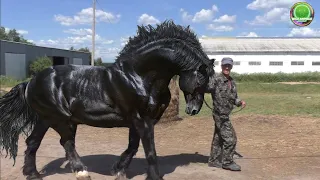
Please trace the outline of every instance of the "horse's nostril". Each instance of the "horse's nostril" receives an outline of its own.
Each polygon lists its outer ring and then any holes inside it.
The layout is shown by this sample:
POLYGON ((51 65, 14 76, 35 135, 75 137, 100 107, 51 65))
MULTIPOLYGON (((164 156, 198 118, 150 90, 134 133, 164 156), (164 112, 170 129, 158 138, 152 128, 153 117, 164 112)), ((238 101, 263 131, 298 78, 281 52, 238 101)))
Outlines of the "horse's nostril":
POLYGON ((194 109, 193 111, 192 109, 192 115, 195 115, 197 112, 198 111, 194 109))

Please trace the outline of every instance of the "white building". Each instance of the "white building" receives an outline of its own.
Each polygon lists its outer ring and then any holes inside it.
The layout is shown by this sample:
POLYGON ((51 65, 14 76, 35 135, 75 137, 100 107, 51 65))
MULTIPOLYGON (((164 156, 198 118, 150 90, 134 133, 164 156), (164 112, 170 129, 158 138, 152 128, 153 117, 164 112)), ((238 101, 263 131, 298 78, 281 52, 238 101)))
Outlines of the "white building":
POLYGON ((320 38, 289 38, 285 37, 269 38, 238 38, 201 38, 200 41, 206 53, 208 54, 209 58, 215 58, 216 60, 215 69, 219 71, 221 59, 224 57, 231 57, 234 61, 234 66, 233 71, 239 73, 257 73, 261 72, 274 73, 279 72, 290 73, 295 72, 320 71, 320 38))

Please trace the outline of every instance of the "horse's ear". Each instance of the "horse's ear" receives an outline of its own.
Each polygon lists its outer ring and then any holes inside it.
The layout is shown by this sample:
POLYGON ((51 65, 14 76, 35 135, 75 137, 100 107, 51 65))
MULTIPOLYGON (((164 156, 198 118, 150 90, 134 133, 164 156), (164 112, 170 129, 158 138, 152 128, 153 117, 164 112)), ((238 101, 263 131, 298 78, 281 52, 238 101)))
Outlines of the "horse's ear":
POLYGON ((210 65, 213 66, 214 66, 214 63, 216 59, 215 58, 211 58, 213 59, 210 59, 210 65))
POLYGON ((215 58, 211 58, 210 60, 213 65, 216 59, 215 58))

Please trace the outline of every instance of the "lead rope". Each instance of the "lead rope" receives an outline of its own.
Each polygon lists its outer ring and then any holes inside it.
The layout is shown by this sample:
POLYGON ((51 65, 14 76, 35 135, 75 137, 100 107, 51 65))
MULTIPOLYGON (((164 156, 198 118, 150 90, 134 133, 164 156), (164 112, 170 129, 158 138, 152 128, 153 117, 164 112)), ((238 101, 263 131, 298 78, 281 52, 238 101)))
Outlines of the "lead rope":
MULTIPOLYGON (((210 107, 208 103, 207 103, 205 99, 204 100, 204 101, 207 107, 213 111, 213 108, 210 107)), ((244 108, 242 107, 238 110, 230 113, 233 114, 239 112, 244 108)))

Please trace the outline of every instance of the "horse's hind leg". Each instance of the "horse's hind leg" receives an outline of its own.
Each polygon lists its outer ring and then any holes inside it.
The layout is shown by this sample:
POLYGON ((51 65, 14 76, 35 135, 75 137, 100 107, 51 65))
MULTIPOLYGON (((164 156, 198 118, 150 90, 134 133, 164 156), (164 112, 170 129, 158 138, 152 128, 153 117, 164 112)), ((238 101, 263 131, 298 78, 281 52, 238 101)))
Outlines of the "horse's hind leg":
POLYGON ((116 180, 119 180, 126 179, 126 175, 125 170, 126 169, 128 168, 131 162, 133 157, 137 152, 139 147, 140 137, 138 133, 135 128, 133 126, 129 128, 129 141, 128 148, 121 154, 120 159, 120 160, 113 165, 112 172, 113 175, 116 175, 116 180))
POLYGON ((69 124, 63 122, 53 127, 52 128, 60 135, 61 139, 60 138, 60 143, 64 148, 65 149, 67 158, 69 161, 70 166, 72 171, 76 173, 76 176, 77 180, 91 180, 91 179, 84 164, 81 162, 80 157, 77 152, 75 146, 75 137, 76 125, 71 123, 69 124))
POLYGON ((27 176, 27 180, 40 180, 42 179, 36 167, 36 153, 38 149, 40 146, 41 142, 49 127, 40 119, 39 120, 36 124, 31 134, 26 140, 27 149, 25 150, 25 154, 23 170, 23 175, 27 176))

